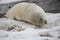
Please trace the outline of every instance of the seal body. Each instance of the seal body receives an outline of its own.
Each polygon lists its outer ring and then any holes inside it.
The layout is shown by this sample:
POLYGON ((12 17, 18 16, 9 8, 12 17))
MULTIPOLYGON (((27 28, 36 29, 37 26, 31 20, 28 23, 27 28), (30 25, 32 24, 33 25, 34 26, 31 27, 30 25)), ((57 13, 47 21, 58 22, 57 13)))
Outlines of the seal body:
POLYGON ((24 3, 19 3, 15 5, 9 10, 8 11, 5 16, 12 19, 21 20, 26 21, 32 24, 37 25, 42 25, 46 24, 47 20, 46 21, 47 16, 44 11, 41 7, 33 3, 28 3, 22 2, 24 3))

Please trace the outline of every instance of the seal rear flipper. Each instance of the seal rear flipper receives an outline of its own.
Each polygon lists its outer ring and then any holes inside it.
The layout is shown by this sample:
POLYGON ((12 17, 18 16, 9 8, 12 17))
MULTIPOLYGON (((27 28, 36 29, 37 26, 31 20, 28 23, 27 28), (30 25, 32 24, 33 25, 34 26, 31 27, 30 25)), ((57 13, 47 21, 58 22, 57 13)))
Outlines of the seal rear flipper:
POLYGON ((2 14, 4 13, 0 13, 0 18, 8 18, 4 15, 7 13, 2 14))

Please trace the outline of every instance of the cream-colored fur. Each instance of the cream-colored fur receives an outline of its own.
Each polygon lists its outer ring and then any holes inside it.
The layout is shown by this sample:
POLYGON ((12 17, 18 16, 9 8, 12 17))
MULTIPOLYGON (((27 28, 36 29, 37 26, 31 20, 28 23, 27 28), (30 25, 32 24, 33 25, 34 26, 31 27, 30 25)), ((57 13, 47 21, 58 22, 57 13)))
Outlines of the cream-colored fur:
POLYGON ((33 3, 28 3, 22 2, 24 3, 19 3, 14 6, 9 10, 5 16, 12 19, 16 18, 18 20, 23 20, 31 23, 35 25, 44 25, 44 24, 46 20, 47 16, 42 8, 37 5, 33 3), (41 19, 42 19, 42 20, 41 21, 41 19))

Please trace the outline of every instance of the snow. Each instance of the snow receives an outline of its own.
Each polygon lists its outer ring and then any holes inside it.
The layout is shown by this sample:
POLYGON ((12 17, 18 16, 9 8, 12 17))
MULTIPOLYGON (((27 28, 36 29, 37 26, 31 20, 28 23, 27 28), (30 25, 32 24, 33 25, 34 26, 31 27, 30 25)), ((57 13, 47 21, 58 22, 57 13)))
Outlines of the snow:
POLYGON ((48 17, 47 21, 48 21, 47 25, 43 26, 39 28, 37 28, 37 26, 27 23, 21 21, 17 21, 7 18, 0 18, 0 40, 60 40, 60 13, 53 14, 51 13, 47 13, 48 17), (10 28, 11 28, 11 29, 10 30, 10 28))
POLYGON ((0 4, 4 4, 14 2, 19 1, 23 1, 21 0, 0 0, 0 4))

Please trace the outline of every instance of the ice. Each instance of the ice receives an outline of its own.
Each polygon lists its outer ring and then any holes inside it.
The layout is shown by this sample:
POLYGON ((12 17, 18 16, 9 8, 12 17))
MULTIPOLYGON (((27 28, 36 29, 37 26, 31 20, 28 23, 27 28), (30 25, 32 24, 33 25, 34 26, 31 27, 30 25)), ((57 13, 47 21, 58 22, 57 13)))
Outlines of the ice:
POLYGON ((17 21, 7 18, 0 18, 0 40, 60 40, 60 13, 52 14, 54 13, 47 13, 48 17, 47 21, 48 21, 47 25, 44 26, 40 28, 34 28, 37 27, 37 26, 27 23, 21 21, 17 21), (11 29, 9 29, 10 27, 11 29), (11 27, 12 27, 13 28, 11 28, 11 27))
POLYGON ((19 1, 23 1, 21 0, 0 0, 0 4, 4 4, 14 2, 19 1))

